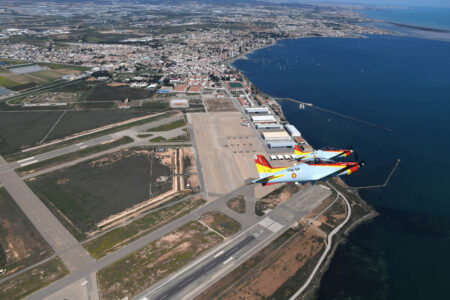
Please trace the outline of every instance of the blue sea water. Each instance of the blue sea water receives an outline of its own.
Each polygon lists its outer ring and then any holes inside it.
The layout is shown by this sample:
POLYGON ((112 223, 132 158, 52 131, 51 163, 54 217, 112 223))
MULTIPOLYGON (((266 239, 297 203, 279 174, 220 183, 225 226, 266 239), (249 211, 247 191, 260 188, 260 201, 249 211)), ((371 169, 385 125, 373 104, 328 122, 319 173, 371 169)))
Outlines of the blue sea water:
POLYGON ((433 7, 410 7, 406 8, 379 8, 360 10, 359 11, 368 18, 382 20, 392 22, 424 27, 444 29, 450 30, 450 8, 448 7, 441 8, 433 7))
POLYGON ((402 161, 386 189, 363 190, 360 195, 381 214, 373 222, 360 226, 350 234, 348 242, 338 249, 329 269, 323 277, 319 294, 319 299, 450 299, 450 291, 447 286, 450 278, 450 190, 448 186, 450 177, 450 85, 450 42, 392 36, 368 36, 367 39, 309 38, 282 41, 271 47, 255 51, 245 60, 239 60, 234 63, 261 91, 276 97, 288 97, 309 102, 322 107, 390 128, 392 132, 362 124, 311 108, 300 110, 297 103, 281 101, 284 113, 290 123, 294 124, 314 147, 353 145, 367 166, 345 180, 351 185, 357 186, 383 183, 398 157, 402 161))

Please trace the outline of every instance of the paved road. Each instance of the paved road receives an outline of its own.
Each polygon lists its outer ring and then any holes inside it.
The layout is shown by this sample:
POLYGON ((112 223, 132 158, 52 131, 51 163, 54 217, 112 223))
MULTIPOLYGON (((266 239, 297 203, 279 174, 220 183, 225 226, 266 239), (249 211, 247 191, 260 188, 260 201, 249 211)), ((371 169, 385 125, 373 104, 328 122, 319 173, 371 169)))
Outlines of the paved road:
POLYGON ((171 276, 159 282, 144 292, 137 296, 137 299, 145 300, 150 299, 191 299, 212 284, 222 276, 231 271, 271 242, 279 236, 293 224, 310 212, 331 194, 329 190, 318 185, 309 187, 301 191, 279 206, 259 221, 229 241, 218 246, 206 255, 201 257, 185 268, 171 276))
MULTIPOLYGON (((71 272, 83 267, 93 261, 92 257, 85 250, 41 201, 13 170, 0 173, 0 181, 11 196, 19 206, 43 237, 60 257, 71 272)), ((0 156, 1 165, 5 164, 4 159, 0 156)))
MULTIPOLYGON (((51 295, 81 279, 86 277, 95 272, 128 255, 165 235, 189 222, 197 219, 199 215, 200 215, 207 211, 221 211, 224 203, 234 195, 234 193, 243 193, 241 192, 249 187, 247 186, 242 186, 231 194, 210 202, 188 214, 183 216, 164 226, 123 247, 96 261, 92 261, 82 269, 77 270, 58 281, 45 288, 44 288, 29 296, 27 299, 42 299, 51 295)), ((248 228, 248 222, 243 222, 243 228, 248 228)), ((244 220, 241 215, 238 221, 242 221, 244 220)))

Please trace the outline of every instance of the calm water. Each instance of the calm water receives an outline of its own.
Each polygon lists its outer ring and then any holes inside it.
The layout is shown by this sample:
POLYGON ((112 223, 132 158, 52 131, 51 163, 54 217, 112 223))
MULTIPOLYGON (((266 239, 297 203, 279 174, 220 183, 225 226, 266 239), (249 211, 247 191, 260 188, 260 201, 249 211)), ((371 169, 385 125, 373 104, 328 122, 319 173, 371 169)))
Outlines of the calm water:
POLYGON ((415 8, 391 8, 367 10, 360 10, 361 13, 370 18, 388 21, 397 23, 401 23, 410 25, 444 29, 450 30, 450 8, 436 8, 419 7, 415 8))
POLYGON ((358 150, 360 158, 366 160, 366 167, 345 180, 355 186, 383 183, 398 157, 403 161, 386 189, 362 191, 362 196, 382 214, 375 221, 360 227, 352 233, 347 244, 339 248, 329 270, 323 278, 319 298, 400 299, 450 299, 450 292, 447 286, 450 276, 450 190, 447 185, 450 178, 450 158, 447 154, 450 144, 450 43, 430 40, 388 36, 370 36, 366 39, 311 38, 283 41, 272 47, 256 51, 246 60, 235 61, 235 66, 240 70, 265 93, 278 97, 289 97, 309 102, 393 129, 389 132, 312 109, 299 110, 297 103, 281 102, 286 116, 291 123, 297 126, 307 140, 315 147, 352 145, 358 150))

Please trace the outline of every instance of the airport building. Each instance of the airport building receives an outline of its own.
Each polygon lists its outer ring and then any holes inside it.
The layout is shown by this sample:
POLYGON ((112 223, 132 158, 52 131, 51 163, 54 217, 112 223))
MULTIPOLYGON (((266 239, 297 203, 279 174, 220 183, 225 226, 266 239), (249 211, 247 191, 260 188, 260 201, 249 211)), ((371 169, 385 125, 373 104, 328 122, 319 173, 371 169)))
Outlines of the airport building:
POLYGON ((245 112, 248 114, 270 114, 269 109, 265 107, 247 107, 246 109, 245 107, 245 112))
POLYGON ((286 124, 285 127, 285 128, 293 138, 300 137, 301 137, 301 133, 296 129, 296 127, 290 124, 286 124))
POLYGON ((277 123, 255 123, 255 128, 258 129, 281 129, 283 128, 281 124, 277 123))
POLYGON ((274 116, 272 115, 253 115, 255 116, 251 116, 251 118, 252 122, 257 123, 255 122, 264 123, 276 123, 276 120, 274 116))
POLYGON ((284 140, 291 141, 291 139, 289 135, 286 131, 282 130, 278 131, 264 131, 263 130, 262 135, 265 140, 284 140))
POLYGON ((295 142, 291 141, 270 141, 272 142, 268 142, 267 144, 270 149, 288 148, 293 148, 296 144, 295 142))

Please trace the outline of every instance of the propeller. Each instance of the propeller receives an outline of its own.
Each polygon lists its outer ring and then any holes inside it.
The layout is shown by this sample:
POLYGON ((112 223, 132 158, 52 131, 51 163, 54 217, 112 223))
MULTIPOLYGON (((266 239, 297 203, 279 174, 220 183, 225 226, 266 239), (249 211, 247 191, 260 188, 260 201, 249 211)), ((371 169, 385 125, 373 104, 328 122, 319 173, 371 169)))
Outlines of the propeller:
POLYGON ((357 162, 360 167, 366 166, 365 165, 365 161, 363 160, 358 162, 357 162))

